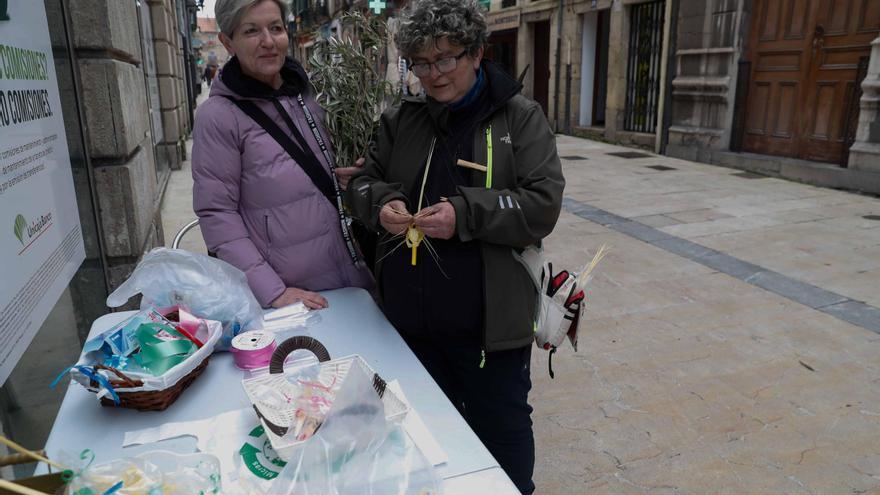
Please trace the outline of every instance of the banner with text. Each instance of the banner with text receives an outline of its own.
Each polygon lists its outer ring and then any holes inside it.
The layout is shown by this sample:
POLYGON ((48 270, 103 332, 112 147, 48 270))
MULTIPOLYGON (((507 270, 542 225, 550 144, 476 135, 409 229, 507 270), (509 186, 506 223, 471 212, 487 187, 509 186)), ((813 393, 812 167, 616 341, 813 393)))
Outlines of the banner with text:
POLYGON ((0 285, 0 386, 4 383, 86 256, 81 231, 45 8, 43 1, 0 2, 0 254, 3 276, 0 285))

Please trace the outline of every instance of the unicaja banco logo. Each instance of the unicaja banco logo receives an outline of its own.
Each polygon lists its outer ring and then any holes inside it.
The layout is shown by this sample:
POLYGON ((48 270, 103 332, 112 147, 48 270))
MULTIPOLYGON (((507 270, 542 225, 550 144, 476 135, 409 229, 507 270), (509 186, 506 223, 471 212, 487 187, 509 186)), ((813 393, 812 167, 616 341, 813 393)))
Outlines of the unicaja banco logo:
POLYGON ((23 215, 19 214, 15 217, 14 230, 15 235, 22 244, 24 244, 24 237, 25 231, 27 224, 26 220, 23 215))
POLYGON ((48 212, 29 222, 23 215, 19 214, 15 217, 13 230, 16 237, 24 248, 19 254, 23 253, 37 238, 51 226, 52 222, 52 213, 48 212))

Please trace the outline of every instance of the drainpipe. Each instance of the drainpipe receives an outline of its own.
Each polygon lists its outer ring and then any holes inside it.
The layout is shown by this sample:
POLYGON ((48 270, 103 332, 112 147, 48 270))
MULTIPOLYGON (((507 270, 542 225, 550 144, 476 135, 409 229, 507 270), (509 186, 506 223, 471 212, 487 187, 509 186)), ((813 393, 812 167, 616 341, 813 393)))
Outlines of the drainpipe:
POLYGON ((554 81, 555 85, 554 94, 554 115, 555 131, 559 133, 559 99, 561 72, 561 55, 562 27, 563 5, 563 0, 559 0, 557 10, 557 30, 556 45, 555 68, 555 74, 554 81))

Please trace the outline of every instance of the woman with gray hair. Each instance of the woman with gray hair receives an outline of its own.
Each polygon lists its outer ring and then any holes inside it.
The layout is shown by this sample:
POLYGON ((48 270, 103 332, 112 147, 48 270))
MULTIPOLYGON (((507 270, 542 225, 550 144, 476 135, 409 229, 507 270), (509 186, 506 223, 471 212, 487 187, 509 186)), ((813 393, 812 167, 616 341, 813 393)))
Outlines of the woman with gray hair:
POLYGON ((363 171, 353 177, 347 194, 354 214, 377 231, 395 235, 414 228, 426 238, 436 256, 428 257, 424 248, 414 267, 410 249, 392 251, 397 242, 379 242, 375 272, 387 316, 522 493, 533 493, 534 442, 527 396, 531 386, 529 367, 538 297, 536 288, 519 255, 527 246, 536 245, 553 230, 560 211, 564 184, 554 136, 539 105, 519 94, 520 84, 482 56, 488 33, 484 13, 475 0, 420 0, 403 13, 396 43, 425 90, 426 96, 409 98, 383 114, 377 139, 367 156, 363 171))
POLYGON ((209 99, 201 105, 196 115, 192 162, 194 207, 207 248, 220 258, 244 271, 255 297, 265 307, 281 307, 301 300, 310 309, 327 307, 327 301, 318 291, 351 286, 372 289, 373 281, 349 232, 342 206, 341 189, 323 120, 323 112, 313 99, 307 75, 300 64, 288 56, 287 7, 282 0, 218 0, 215 11, 221 31, 220 40, 232 56, 212 85, 209 99))

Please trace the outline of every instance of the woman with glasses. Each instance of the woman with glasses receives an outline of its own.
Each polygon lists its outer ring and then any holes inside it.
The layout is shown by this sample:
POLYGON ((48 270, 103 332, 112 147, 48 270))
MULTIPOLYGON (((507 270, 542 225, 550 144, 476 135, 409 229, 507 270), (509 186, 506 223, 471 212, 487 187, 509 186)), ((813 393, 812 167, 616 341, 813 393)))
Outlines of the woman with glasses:
POLYGON ((533 492, 534 447, 528 395, 531 386, 529 366, 537 299, 535 286, 519 255, 525 247, 537 244, 554 229, 560 210, 564 184, 554 136, 539 105, 519 94, 520 84, 482 56, 488 34, 484 13, 476 0, 423 0, 413 4, 403 15, 395 43, 426 91, 426 96, 409 98, 382 115, 378 136, 366 159, 365 167, 352 180, 347 194, 354 213, 378 232, 388 233, 378 246, 376 273, 386 315, 523 494, 533 492), (423 234, 426 239, 414 248, 402 246, 391 237, 415 228, 411 241, 423 234))
POLYGON ((323 113, 311 95, 308 77, 300 64, 287 56, 288 34, 286 26, 287 4, 281 0, 219 0, 214 9, 221 32, 220 39, 232 57, 213 82, 209 99, 200 106, 196 115, 192 162, 194 207, 207 248, 220 258, 244 271, 255 297, 265 307, 280 307, 299 301, 314 309, 326 307, 328 302, 317 291, 350 286, 372 288, 373 282, 343 222, 340 191, 346 180, 336 176, 327 134, 322 123, 323 113))

